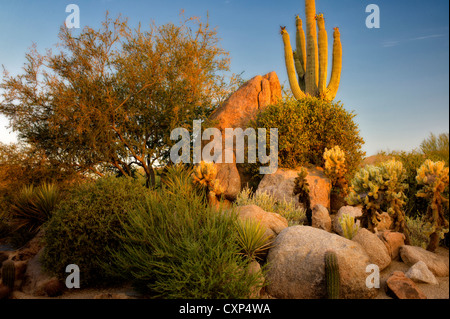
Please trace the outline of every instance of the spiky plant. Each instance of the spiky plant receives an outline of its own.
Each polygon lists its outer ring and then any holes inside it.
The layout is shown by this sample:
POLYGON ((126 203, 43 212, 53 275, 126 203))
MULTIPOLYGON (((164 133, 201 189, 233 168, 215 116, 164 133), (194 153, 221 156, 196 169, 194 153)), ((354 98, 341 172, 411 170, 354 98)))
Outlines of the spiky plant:
POLYGON ((306 215, 308 219, 308 222, 311 223, 311 217, 312 213, 311 209, 309 191, 309 184, 306 178, 308 174, 308 172, 306 168, 302 167, 298 173, 297 176, 294 181, 294 185, 293 194, 294 196, 298 194, 299 196, 299 203, 303 204, 306 211, 306 215))
POLYGON ((332 186, 338 188, 344 198, 348 193, 348 183, 346 177, 347 170, 345 162, 345 154, 337 144, 336 146, 330 149, 326 148, 323 156, 325 162, 324 166, 325 170, 324 171, 326 175, 331 179, 332 186))
POLYGON ((351 240, 356 234, 358 232, 359 228, 358 224, 355 222, 355 218, 351 216, 348 214, 344 214, 338 219, 339 223, 342 228, 344 237, 351 240))
POLYGON ((247 257, 251 261, 258 259, 262 259, 259 257, 270 248, 272 243, 272 238, 266 235, 264 227, 261 226, 260 222, 258 222, 248 218, 242 219, 244 220, 239 219, 235 222, 237 233, 239 246, 241 247, 241 254, 247 257))
POLYGON ((10 260, 7 260, 3 262, 2 267, 1 277, 3 285, 4 285, 8 287, 10 292, 14 291, 15 277, 15 272, 16 270, 14 261, 10 260))
POLYGON ((340 276, 338 260, 335 251, 326 251, 324 256, 325 262, 325 270, 327 290, 327 295, 328 299, 339 299, 340 281, 340 276))
POLYGON ((292 50, 289 34, 284 27, 281 27, 281 33, 284 45, 285 60, 289 83, 294 96, 298 100, 303 98, 307 95, 316 96, 328 100, 334 100, 339 86, 342 63, 342 48, 340 38, 340 33, 338 27, 334 28, 333 38, 334 36, 332 59, 332 71, 330 80, 328 86, 326 86, 328 63, 328 39, 323 14, 316 15, 315 0, 305 0, 306 28, 306 42, 305 35, 300 17, 296 16, 296 51, 292 50))
POLYGON ((419 185, 422 185, 422 189, 417 192, 416 196, 426 198, 429 203, 426 215, 424 219, 426 223, 426 231, 430 236, 430 238, 427 250, 431 251, 435 251, 439 244, 439 241, 448 230, 449 224, 444 215, 444 206, 448 206, 449 200, 442 195, 445 189, 449 184, 449 168, 445 166, 445 162, 442 161, 434 162, 430 160, 426 160, 417 171, 416 179, 419 185))
POLYGON ((32 185, 26 186, 20 191, 14 200, 11 208, 12 210, 13 222, 16 226, 16 230, 25 227, 31 232, 35 232, 39 229, 41 225, 49 219, 60 198, 58 187, 56 185, 49 183, 44 183, 37 187, 33 187, 32 185))
POLYGON ((409 244, 409 236, 404 214, 403 207, 406 198, 404 192, 407 186, 404 182, 406 175, 401 162, 394 160, 382 163, 378 166, 368 165, 357 172, 352 180, 349 194, 346 199, 349 205, 363 205, 363 215, 357 218, 361 220, 361 226, 375 232, 381 217, 380 212, 386 210, 393 220, 394 230, 404 233, 406 238, 405 242, 409 244))

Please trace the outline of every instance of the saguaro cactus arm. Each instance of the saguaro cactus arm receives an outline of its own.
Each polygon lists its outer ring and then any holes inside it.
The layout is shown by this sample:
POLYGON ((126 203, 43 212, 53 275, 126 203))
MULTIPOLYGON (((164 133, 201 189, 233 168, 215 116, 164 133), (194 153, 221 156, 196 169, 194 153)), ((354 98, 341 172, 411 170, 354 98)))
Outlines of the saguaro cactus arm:
POLYGON ((306 26, 306 37, 307 41, 306 48, 307 54, 306 79, 306 92, 313 96, 317 96, 318 76, 318 58, 317 37, 315 16, 316 12, 315 7, 315 0, 305 0, 306 26))
POLYGON ((327 88, 327 94, 326 98, 329 100, 333 100, 336 96, 339 85, 342 66, 342 46, 341 44, 339 28, 335 27, 333 35, 334 39, 333 44, 332 69, 331 78, 330 76, 330 81, 327 88))
POLYGON ((323 14, 317 14, 316 18, 318 30, 318 38, 319 60, 319 67, 318 88, 319 94, 322 98, 326 98, 326 88, 327 90, 326 84, 327 78, 328 56, 328 40, 327 33, 325 29, 325 23, 324 19, 323 14))
POLYGON ((292 92, 294 96, 297 100, 306 97, 305 93, 300 89, 294 64, 294 58, 292 48, 290 42, 290 38, 288 33, 285 29, 285 27, 281 27, 281 32, 283 40, 284 46, 285 58, 285 62, 289 81, 292 92))

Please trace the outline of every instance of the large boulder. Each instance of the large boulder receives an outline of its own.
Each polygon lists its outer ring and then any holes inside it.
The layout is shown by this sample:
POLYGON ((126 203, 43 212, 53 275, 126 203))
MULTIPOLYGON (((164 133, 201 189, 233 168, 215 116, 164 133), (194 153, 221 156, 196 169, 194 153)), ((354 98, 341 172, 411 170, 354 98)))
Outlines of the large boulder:
POLYGON ((386 247, 387 248, 392 260, 395 260, 399 258, 399 251, 401 246, 405 245, 405 236, 403 233, 386 230, 387 231, 380 232, 377 234, 381 240, 382 240, 386 247))
MULTIPOLYGON (((239 192, 247 177, 243 173, 238 170, 239 163, 236 163, 236 151, 243 152, 241 149, 237 150, 235 144, 229 151, 233 152, 233 163, 225 163, 225 129, 230 128, 230 129, 241 128, 244 130, 248 127, 250 122, 255 119, 257 114, 270 104, 275 104, 281 97, 281 86, 275 72, 271 72, 263 76, 258 75, 246 82, 212 113, 209 120, 213 125, 221 131, 222 135, 222 149, 217 151, 214 155, 218 158, 222 158, 222 163, 216 163, 218 172, 217 178, 224 191, 225 197, 230 200, 234 200, 239 192)), ((210 141, 202 141, 203 147, 210 141)))
MULTIPOLYGON (((55 277, 45 272, 40 261, 44 248, 42 248, 28 263, 24 277, 21 289, 26 294, 34 296, 43 296, 48 295, 48 291, 53 291, 55 285, 58 281, 55 277), (51 288, 47 287, 51 286, 51 288)), ((62 289, 60 284, 59 286, 61 290, 62 289)), ((49 293, 52 295, 54 293, 49 293)))
POLYGON ((220 129, 223 133, 226 128, 246 128, 251 120, 255 119, 256 115, 267 106, 271 104, 275 104, 281 97, 281 85, 275 72, 271 72, 263 76, 258 75, 246 82, 211 114, 210 120, 214 122, 215 127, 220 129))
POLYGON ((312 299, 325 298, 327 294, 324 256, 326 251, 330 250, 335 251, 338 261, 340 276, 340 298, 357 299, 373 298, 377 293, 377 289, 371 289, 366 287, 366 268, 370 263, 369 258, 361 246, 357 243, 335 234, 330 233, 323 230, 307 226, 293 226, 284 229, 275 239, 273 248, 270 249, 267 259, 268 265, 267 279, 268 283, 267 291, 271 296, 281 299, 312 299))
MULTIPOLYGON (((258 186, 257 192, 265 192, 271 194, 276 200, 281 201, 285 200, 289 202, 293 202, 297 205, 300 205, 299 200, 299 195, 293 195, 293 191, 295 184, 295 179, 298 175, 299 169, 291 169, 279 168, 274 174, 266 174, 262 179, 258 186)), ((320 168, 307 168, 308 175, 307 173, 306 179, 309 185, 310 208, 313 209, 315 205, 319 204, 330 210, 330 203, 331 183, 320 168)))
POLYGON ((366 252, 369 257, 370 262, 377 265, 379 267, 380 271, 386 268, 391 263, 391 259, 388 250, 382 241, 377 235, 362 227, 353 238, 352 240, 360 244, 366 252))
MULTIPOLYGON (((348 215, 354 218, 359 217, 362 215, 362 208, 360 207, 348 206, 344 206, 339 209, 333 220, 333 231, 342 236, 343 234, 343 230, 341 225, 340 224, 339 219, 344 215, 348 215)), ((357 220, 355 221, 356 225, 360 226, 360 222, 361 221, 357 220)))
POLYGON ((331 232, 331 219, 328 210, 323 206, 319 204, 318 204, 313 207, 312 212, 312 225, 310 226, 317 228, 322 229, 328 232, 331 232))
POLYGON ((421 261, 425 263, 430 271, 437 277, 444 277, 449 276, 449 259, 444 257, 439 256, 434 253, 417 246, 404 245, 400 247, 400 256, 403 262, 408 265, 412 266, 418 262, 421 261))
POLYGON ((288 227, 288 223, 286 219, 280 215, 276 213, 268 212, 264 211, 263 209, 256 205, 247 205, 245 206, 241 206, 237 208, 238 218, 243 219, 250 219, 260 223, 261 226, 265 228, 265 236, 276 237, 284 228, 288 227))

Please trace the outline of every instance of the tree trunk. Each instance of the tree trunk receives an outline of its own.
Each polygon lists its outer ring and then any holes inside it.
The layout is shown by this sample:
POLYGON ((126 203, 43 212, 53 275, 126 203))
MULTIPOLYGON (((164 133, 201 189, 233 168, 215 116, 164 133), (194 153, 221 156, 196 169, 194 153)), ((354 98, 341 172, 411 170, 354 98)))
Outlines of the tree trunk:
POLYGON ((148 166, 149 169, 147 173, 146 171, 147 178, 146 183, 146 187, 149 188, 155 188, 156 185, 155 174, 154 170, 152 166, 148 166))
POLYGON ((430 237, 429 243, 427 249, 428 251, 435 252, 435 251, 439 245, 439 237, 437 233, 435 232, 431 234, 430 237))

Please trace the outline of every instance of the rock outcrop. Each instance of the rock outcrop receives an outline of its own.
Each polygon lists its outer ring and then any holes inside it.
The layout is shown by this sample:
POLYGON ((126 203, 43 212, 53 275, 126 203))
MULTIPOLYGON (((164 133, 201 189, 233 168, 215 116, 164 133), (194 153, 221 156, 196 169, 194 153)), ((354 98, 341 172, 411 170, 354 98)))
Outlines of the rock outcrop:
MULTIPOLYGON (((222 158, 222 163, 216 163, 217 167, 217 178, 220 184, 223 188, 225 197, 230 200, 234 200, 239 192, 244 178, 238 169, 238 164, 236 162, 236 151, 243 152, 241 149, 237 150, 234 144, 232 148, 233 154, 233 163, 225 163, 225 129, 230 129, 241 128, 244 130, 248 127, 250 122, 255 119, 257 114, 270 104, 275 104, 281 97, 281 87, 277 76, 275 72, 271 72, 263 76, 258 75, 246 82, 212 113, 209 119, 210 123, 221 131, 222 135, 222 149, 215 154, 216 158, 222 158)), ((203 141, 204 146, 209 141, 203 141)))
MULTIPOLYGON (((293 191, 295 184, 294 182, 299 170, 295 169, 290 169, 280 168, 274 173, 265 175, 258 186, 257 192, 265 192, 271 194, 276 200, 281 201, 285 200, 289 202, 293 202, 297 205, 300 205, 298 195, 293 195, 293 191)), ((309 186, 310 208, 313 209, 315 205, 320 204, 329 210, 330 206, 330 201, 331 183, 320 168, 307 168, 308 175, 306 176, 309 186)))

